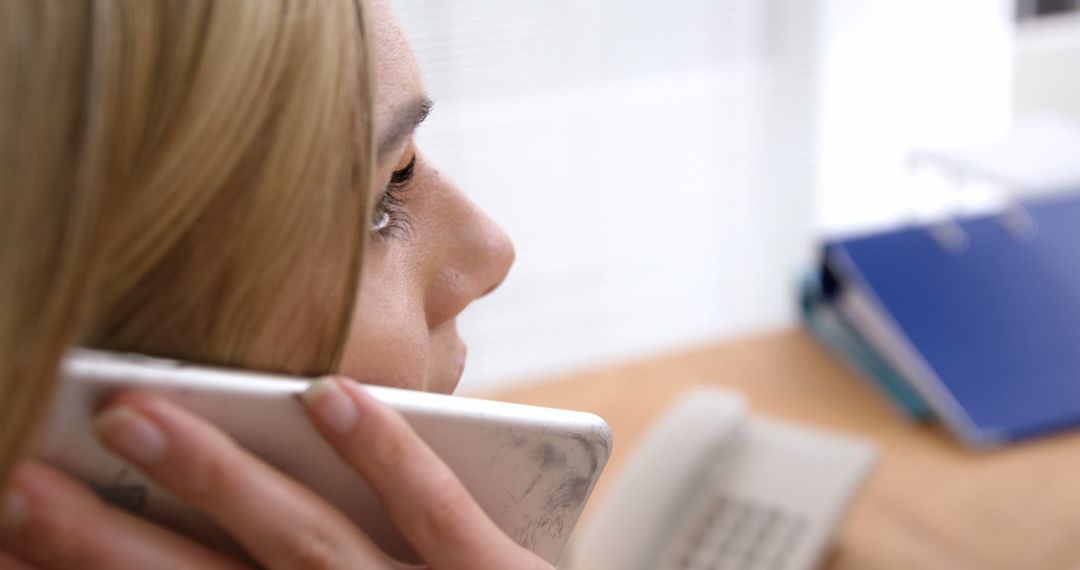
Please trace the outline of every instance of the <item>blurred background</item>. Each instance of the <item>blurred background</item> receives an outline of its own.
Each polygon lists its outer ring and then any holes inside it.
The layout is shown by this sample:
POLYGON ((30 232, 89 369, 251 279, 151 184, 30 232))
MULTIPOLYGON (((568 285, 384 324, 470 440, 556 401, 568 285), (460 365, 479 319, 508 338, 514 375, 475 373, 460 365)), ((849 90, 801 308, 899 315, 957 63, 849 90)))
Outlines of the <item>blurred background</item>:
POLYGON ((513 236, 518 262, 502 288, 464 313, 459 321, 471 353, 461 392, 476 393, 795 324, 799 278, 814 262, 821 238, 887 227, 955 208, 948 193, 913 189, 908 158, 918 149, 973 148, 1003 139, 1022 118, 1048 114, 1080 120, 1080 18, 1075 1, 958 0, 592 0, 394 0, 415 49, 437 109, 418 135, 423 149, 513 236))

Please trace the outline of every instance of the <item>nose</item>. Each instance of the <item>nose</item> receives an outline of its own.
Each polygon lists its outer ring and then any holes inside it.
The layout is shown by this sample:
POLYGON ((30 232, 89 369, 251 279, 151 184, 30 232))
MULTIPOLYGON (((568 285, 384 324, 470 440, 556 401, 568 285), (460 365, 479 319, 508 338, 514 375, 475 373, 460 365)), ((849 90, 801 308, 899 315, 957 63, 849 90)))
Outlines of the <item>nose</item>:
POLYGON ((488 284, 479 296, 486 296, 498 288, 505 280, 516 258, 516 251, 512 241, 504 229, 482 212, 480 212, 490 226, 489 231, 490 236, 487 242, 489 265, 488 273, 482 281, 488 284))
POLYGON ((452 206, 448 209, 454 213, 453 220, 447 220, 445 240, 438 249, 443 249, 443 258, 426 299, 429 326, 433 327, 455 317, 474 300, 490 293, 499 287, 506 277, 516 257, 516 253, 512 242, 505 230, 501 227, 454 186, 449 182, 447 198, 452 206))

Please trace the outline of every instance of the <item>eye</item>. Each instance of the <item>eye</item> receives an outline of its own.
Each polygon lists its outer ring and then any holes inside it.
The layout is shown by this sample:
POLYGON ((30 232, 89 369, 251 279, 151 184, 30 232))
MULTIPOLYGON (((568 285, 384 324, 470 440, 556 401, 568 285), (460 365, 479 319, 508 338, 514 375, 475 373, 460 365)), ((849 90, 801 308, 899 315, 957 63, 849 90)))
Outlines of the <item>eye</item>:
POLYGON ((385 237, 391 236, 396 232, 407 232, 410 227, 410 219, 406 210, 403 196, 413 178, 416 164, 416 155, 413 154, 406 166, 393 172, 386 188, 372 212, 371 231, 377 235, 385 237))
POLYGON ((373 217, 371 231, 376 232, 376 233, 385 231, 389 227, 391 220, 390 212, 386 211, 386 209, 377 207, 373 213, 373 217))

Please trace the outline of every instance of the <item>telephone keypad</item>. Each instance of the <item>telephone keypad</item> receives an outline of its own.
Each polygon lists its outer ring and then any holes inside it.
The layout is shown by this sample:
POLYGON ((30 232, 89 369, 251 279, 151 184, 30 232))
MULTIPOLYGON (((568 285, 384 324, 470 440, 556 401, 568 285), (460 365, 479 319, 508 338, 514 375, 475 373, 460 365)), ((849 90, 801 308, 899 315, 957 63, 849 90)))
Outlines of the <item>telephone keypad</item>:
POLYGON ((691 526, 665 567, 669 570, 783 570, 788 556, 806 528, 806 517, 772 506, 722 494, 713 498, 696 523, 691 526))

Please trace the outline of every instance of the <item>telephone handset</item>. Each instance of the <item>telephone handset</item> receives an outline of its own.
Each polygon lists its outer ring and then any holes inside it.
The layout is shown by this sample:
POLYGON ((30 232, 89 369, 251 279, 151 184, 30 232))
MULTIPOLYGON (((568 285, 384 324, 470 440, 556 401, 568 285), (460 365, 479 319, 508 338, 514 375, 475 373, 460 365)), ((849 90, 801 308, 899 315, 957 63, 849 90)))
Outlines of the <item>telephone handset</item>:
POLYGON ((561 567, 570 570, 753 569, 806 570, 819 563, 848 505, 877 458, 874 446, 860 439, 750 416, 745 400, 735 392, 700 387, 685 396, 646 434, 589 521, 573 539, 561 567))
MULTIPOLYGON (((93 413, 110 394, 127 389, 150 391, 209 420, 252 453, 314 491, 356 523, 363 532, 391 556, 405 561, 417 558, 363 478, 340 459, 310 423, 295 398, 307 388, 310 379, 277 376, 240 370, 213 368, 138 355, 73 349, 64 360, 59 387, 35 448, 36 457, 90 484, 115 504, 220 547, 229 549, 232 541, 202 515, 100 447, 91 430, 93 413)), ((608 458, 612 438, 607 424, 593 414, 520 405, 367 385, 367 392, 398 412, 455 473, 496 525, 512 538, 550 562, 556 562, 608 458)))

